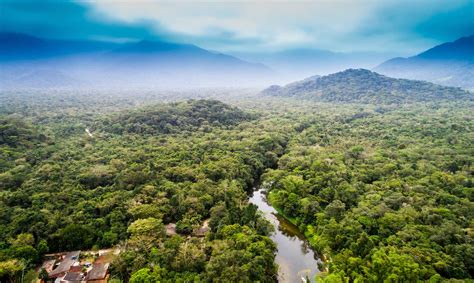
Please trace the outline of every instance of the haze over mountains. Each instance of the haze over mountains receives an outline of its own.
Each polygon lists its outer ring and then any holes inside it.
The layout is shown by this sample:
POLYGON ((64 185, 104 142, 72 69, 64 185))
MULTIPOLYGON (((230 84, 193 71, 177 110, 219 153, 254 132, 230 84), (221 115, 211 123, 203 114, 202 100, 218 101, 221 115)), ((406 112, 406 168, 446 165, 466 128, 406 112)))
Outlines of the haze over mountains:
POLYGON ((93 41, 72 41, 43 39, 23 34, 3 33, 0 37, 2 43, 0 49, 0 62, 2 70, 0 77, 1 86, 8 89, 17 88, 72 87, 126 87, 130 88, 137 87, 143 88, 150 87, 195 87, 264 85, 271 74, 271 70, 260 64, 253 64, 225 54, 208 51, 193 45, 143 40, 138 42, 122 44, 93 41))
POLYGON ((469 89, 474 89, 474 35, 470 35, 457 40, 439 45, 432 48, 415 56, 404 58, 394 58, 383 63, 375 68, 374 70, 380 73, 395 77, 425 80, 440 84, 451 86, 457 86, 469 89))
POLYGON ((283 77, 286 82, 292 81, 317 74, 324 75, 340 71, 351 68, 359 68, 372 69, 384 61, 395 56, 395 53, 363 52, 354 52, 346 53, 320 49, 311 49, 293 49, 276 52, 256 53, 249 52, 245 53, 232 53, 238 57, 253 62, 259 62, 271 68, 283 77))
POLYGON ((439 45, 412 57, 392 59, 379 64, 393 55, 386 53, 363 52, 355 53, 340 53, 315 49, 298 49, 266 53, 258 52, 234 53, 237 57, 204 49, 195 45, 153 40, 142 40, 137 42, 119 43, 88 40, 65 40, 45 39, 24 34, 0 32, 0 89, 59 88, 176 88, 182 89, 200 87, 264 87, 275 83, 280 84, 310 76, 329 74, 351 68, 359 68, 372 69, 379 73, 392 77, 424 80, 448 86, 457 86, 467 89, 474 89, 474 36, 463 37, 455 41, 439 45))
POLYGON ((299 81, 291 83, 282 87, 274 85, 262 91, 262 94, 275 96, 292 97, 330 102, 351 102, 366 103, 387 104, 411 102, 427 102, 437 100, 454 100, 461 99, 474 100, 474 94, 459 88, 442 86, 427 82, 403 79, 396 79, 388 77, 363 69, 349 69, 345 71, 321 77, 317 76, 312 77, 299 81))

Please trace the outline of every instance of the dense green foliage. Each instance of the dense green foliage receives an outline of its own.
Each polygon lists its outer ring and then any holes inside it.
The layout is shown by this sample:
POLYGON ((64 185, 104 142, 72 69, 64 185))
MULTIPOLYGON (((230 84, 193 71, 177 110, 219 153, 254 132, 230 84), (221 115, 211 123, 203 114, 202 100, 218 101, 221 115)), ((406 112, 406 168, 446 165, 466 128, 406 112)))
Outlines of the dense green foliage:
POLYGON ((200 129, 209 130, 211 126, 218 127, 233 126, 241 122, 252 119, 252 115, 244 112, 239 109, 215 100, 201 100, 195 101, 191 100, 186 102, 165 104, 146 108, 135 111, 126 111, 120 115, 116 115, 105 121, 99 121, 104 131, 109 131, 115 133, 135 133, 140 134, 177 133, 185 131, 195 131, 200 129))
POLYGON ((30 124, 20 119, 12 117, 0 117, 0 189, 4 189, 20 185, 24 180, 27 173, 31 171, 31 166, 35 164, 46 156, 47 152, 40 150, 32 152, 28 150, 35 148, 40 148, 47 144, 47 137, 41 134, 30 124))
POLYGON ((474 219, 472 104, 471 100, 422 104, 381 106, 326 103, 268 98, 218 97, 240 107, 231 106, 215 100, 194 100, 169 104, 156 104, 160 95, 139 94, 135 97, 49 94, 35 96, 28 94, 0 93, 0 281, 18 279, 23 268, 32 268, 46 252, 107 247, 117 247, 122 251, 111 266, 112 278, 133 282, 256 282, 276 282, 275 244, 267 237, 272 229, 253 205, 247 204, 248 193, 260 179, 268 184, 271 203, 304 231, 313 249, 326 257, 329 273, 322 277, 329 282, 413 282, 418 280, 473 279, 474 260, 473 231, 474 219), (167 235, 165 225, 175 222, 177 235, 167 235), (201 238, 196 233, 206 223, 211 231, 201 238), (90 129, 92 137, 84 131, 90 129))
POLYGON ((2 215, 0 222, 0 262, 15 259, 35 263, 44 252, 115 246, 127 240, 127 247, 114 265, 114 273, 124 280, 142 268, 159 267, 160 280, 174 282, 179 278, 205 281, 244 278, 248 281, 274 281, 276 269, 273 261, 275 246, 267 236, 270 230, 268 223, 259 216, 255 207, 247 204, 247 192, 265 169, 276 164, 277 155, 281 155, 287 136, 284 128, 277 128, 268 120, 250 120, 251 115, 217 101, 190 101, 176 104, 154 106, 132 112, 129 116, 115 115, 98 118, 94 123, 97 127, 93 138, 84 133, 59 137, 47 144, 32 144, 35 128, 20 121, 7 119, 3 122, 10 130, 2 132, 6 152, 21 147, 22 151, 5 160, 1 174, 2 186, 0 197, 0 208, 2 215), (211 234, 204 238, 186 237, 201 226, 205 219, 209 219, 211 234), (163 232, 163 223, 176 222, 179 235, 168 237, 163 232), (126 129, 141 129, 134 131, 109 131, 110 119, 114 119, 126 129), (41 160, 29 161, 28 155, 41 155, 41 160), (163 119, 169 125, 166 131, 160 131, 163 119), (187 259, 197 257, 191 264, 187 259))
POLYGON ((468 99, 472 101, 474 98, 473 94, 458 88, 441 86, 423 81, 390 78, 364 69, 350 69, 345 71, 321 77, 314 77, 289 84, 283 87, 273 86, 267 89, 261 93, 274 96, 294 97, 329 102, 347 102, 383 104, 397 104, 411 102, 427 102, 439 100, 464 100, 468 99))
POLYGON ((328 282, 357 281, 381 282, 387 280, 394 282, 413 282, 444 277, 461 279, 472 278, 474 271, 473 221, 474 217, 474 190, 472 177, 474 153, 472 134, 473 123, 471 109, 449 107, 424 107, 419 106, 400 109, 369 111, 364 115, 349 113, 341 115, 319 115, 312 125, 292 140, 285 155, 280 159, 278 169, 266 173, 265 180, 271 183, 270 201, 302 229, 317 252, 330 256, 328 282))

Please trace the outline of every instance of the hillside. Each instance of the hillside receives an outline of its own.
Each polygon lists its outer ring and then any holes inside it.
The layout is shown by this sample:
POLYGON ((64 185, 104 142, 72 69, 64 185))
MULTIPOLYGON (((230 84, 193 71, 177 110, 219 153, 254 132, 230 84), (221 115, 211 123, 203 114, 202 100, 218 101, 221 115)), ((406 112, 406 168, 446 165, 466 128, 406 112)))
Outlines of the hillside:
POLYGON ((223 127, 232 126, 244 121, 247 121, 253 118, 250 114, 246 113, 239 109, 215 100, 191 100, 189 101, 167 104, 160 104, 133 111, 128 111, 111 117, 110 120, 103 121, 99 127, 105 131, 122 134, 123 133, 146 134, 164 134, 175 133, 185 131, 195 131, 203 127, 204 130, 210 127, 223 127))
POLYGON ((0 32, 0 61, 7 62, 34 60, 64 56, 74 54, 83 53, 98 52, 117 48, 118 44, 108 42, 79 40, 57 40, 41 38, 25 34, 6 32, 0 32))
MULTIPOLYGON (((275 165, 276 157, 282 154, 286 136, 283 129, 272 127, 256 119, 242 127, 231 126, 250 118, 245 112, 216 101, 202 100, 159 105, 133 110, 126 106, 121 113, 107 112, 107 116, 90 114, 89 99, 70 95, 63 98, 85 116, 64 114, 63 109, 55 107, 50 111, 40 111, 37 103, 28 112, 50 117, 43 119, 36 115, 26 121, 20 113, 18 119, 0 118, 0 208, 2 215, 0 222, 0 282, 15 282, 10 278, 21 278, 22 261, 30 263, 24 273, 32 273, 33 281, 39 276, 30 270, 43 264, 45 253, 81 250, 84 260, 92 260, 88 251, 92 248, 112 248, 126 241, 119 254, 103 259, 110 263, 110 278, 119 276, 121 282, 145 282, 139 277, 153 261, 160 266, 160 272, 148 282, 272 282, 265 278, 276 278, 277 267, 274 262, 276 247, 269 237, 271 226, 247 200, 248 192, 266 168, 275 165), (102 131, 94 131, 94 137, 88 136, 83 129, 95 122, 107 129, 114 129, 115 122, 120 131, 116 134, 106 134, 102 131), (43 144, 34 143, 36 129, 48 134, 51 142, 43 144), (52 134, 81 126, 82 132, 69 132, 58 135, 52 134), (175 227, 175 233, 167 235, 165 228, 169 223, 175 227), (161 129, 159 124, 170 125, 175 134, 166 134, 169 128, 161 129), (29 146, 16 150, 11 146, 24 142, 29 146), (56 116, 61 116, 61 123, 51 122, 56 116), (196 127, 207 126, 203 131, 195 131, 196 127), (34 121, 38 128, 28 124, 28 120, 34 121), (250 266, 256 272, 247 272, 250 266)), ((3 110, 9 112, 20 112, 24 105, 3 110)), ((103 105, 116 106, 116 101, 104 99, 103 105)), ((31 97, 37 102, 52 93, 31 97)), ((24 99, 14 93, 10 99, 24 99)), ((66 267, 68 274, 74 273, 66 267)))
POLYGON ((46 144, 49 142, 46 136, 38 131, 38 129, 23 119, 20 119, 16 117, 11 117, 0 115, 0 190, 10 186, 14 186, 22 182, 25 171, 28 171, 30 165, 35 163, 45 155, 45 151, 39 152, 35 155, 31 154, 24 154, 34 148, 45 148, 46 144), (22 163, 29 163, 27 165, 22 163), (11 170, 11 172, 6 171, 11 170))
POLYGON ((75 88, 79 87, 86 88, 121 88, 125 87, 154 88, 182 88, 223 86, 264 85, 266 79, 270 78, 272 71, 262 64, 254 64, 229 55, 207 50, 194 45, 156 40, 142 40, 137 42, 121 43, 113 43, 89 40, 60 40, 41 38, 24 34, 12 33, 0 33, 0 67, 2 71, 0 75, 0 89, 59 88, 75 88))
POLYGON ((395 58, 387 61, 376 67, 374 70, 380 73, 395 77, 426 80, 432 82, 450 86, 457 86, 469 89, 474 89, 474 35, 463 37, 453 42, 444 43, 419 54, 408 58, 395 58))
POLYGON ((0 148, 5 146, 19 148, 30 147, 34 144, 44 140, 44 135, 39 134, 37 130, 31 125, 22 120, 14 118, 8 117, 0 116, 0 148))
MULTIPOLYGON (((5 266, 21 266, 21 261, 30 262, 29 271, 43 264, 43 254, 81 250, 84 255, 90 250, 120 247, 121 251, 111 263, 110 276, 126 282, 195 282, 276 282, 277 270, 278 256, 299 261, 292 252, 273 237, 264 213, 248 201, 249 193, 260 179, 272 206, 287 215, 306 237, 309 248, 330 260, 320 262, 319 270, 330 269, 327 282, 382 281, 397 278, 398 282, 453 281, 472 281, 473 267, 472 223, 473 219, 472 168, 473 161, 472 132, 472 103, 447 102, 436 105, 425 103, 406 104, 398 107, 355 104, 321 103, 309 100, 295 100, 290 103, 277 97, 265 97, 260 103, 253 97, 242 97, 241 91, 235 93, 244 112, 219 102, 203 100, 154 105, 148 92, 146 105, 136 92, 124 102, 108 93, 77 96, 62 92, 49 92, 19 95, 16 91, 0 97, 0 119, 0 206, 3 216, 0 222, 0 262, 5 266), (194 233, 208 224, 204 238, 194 233), (245 113, 246 109, 262 113, 254 118, 245 113), (86 127, 92 131, 93 138, 85 133, 86 127), (352 264, 347 264, 347 255, 351 256, 352 264), (152 272, 151 265, 160 267, 152 272), (95 106, 103 111, 92 111, 95 106)), ((11 282, 9 278, 21 278, 21 269, 0 274, 0 282, 11 282)), ((296 275, 301 269, 288 269, 296 275)), ((316 82, 326 77, 307 79, 316 82)))
POLYGON ((262 94, 276 96, 296 97, 321 101, 334 102, 383 103, 389 103, 420 102, 438 100, 473 99, 473 94, 457 88, 441 86, 426 82, 402 79, 396 79, 388 77, 363 69, 348 69, 348 70, 326 76, 320 77, 315 76, 304 80, 292 83, 282 87, 278 86, 272 86, 262 91, 262 94))
POLYGON ((453 42, 448 42, 434 47, 428 50, 417 55, 416 57, 427 59, 455 60, 466 61, 474 62, 474 34, 469 36, 463 37, 453 42))

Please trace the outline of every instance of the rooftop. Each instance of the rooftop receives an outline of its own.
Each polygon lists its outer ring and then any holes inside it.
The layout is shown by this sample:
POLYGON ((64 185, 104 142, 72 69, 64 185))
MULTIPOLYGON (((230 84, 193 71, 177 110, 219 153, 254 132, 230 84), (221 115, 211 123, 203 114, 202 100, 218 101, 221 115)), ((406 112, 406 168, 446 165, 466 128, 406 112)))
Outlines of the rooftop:
POLYGON ((95 263, 93 266, 92 270, 90 270, 86 277, 86 280, 100 280, 105 278, 106 277, 109 266, 109 263, 95 263))
POLYGON ((43 262, 42 267, 41 265, 40 269, 43 268, 48 272, 51 272, 54 267, 54 265, 56 261, 55 259, 50 259, 52 260, 47 260, 43 262))
POLYGON ((78 261, 79 257, 80 251, 72 251, 74 252, 69 252, 65 255, 63 260, 61 262, 58 267, 49 273, 49 277, 56 277, 59 275, 68 271, 74 263, 78 261))
POLYGON ((83 281, 84 277, 84 274, 81 272, 68 272, 64 278, 62 279, 65 281, 76 281, 80 282, 83 281))

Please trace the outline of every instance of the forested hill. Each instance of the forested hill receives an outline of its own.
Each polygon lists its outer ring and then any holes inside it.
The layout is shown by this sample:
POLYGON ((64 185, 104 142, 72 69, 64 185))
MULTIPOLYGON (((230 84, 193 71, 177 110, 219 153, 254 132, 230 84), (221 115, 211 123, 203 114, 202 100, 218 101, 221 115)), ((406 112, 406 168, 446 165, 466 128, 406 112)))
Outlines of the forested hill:
POLYGON ((145 134, 166 134, 187 131, 205 130, 211 127, 226 127, 235 125, 241 122, 251 120, 254 116, 237 108, 228 105, 216 100, 189 100, 189 101, 166 104, 160 104, 133 111, 128 111, 114 115, 104 120, 97 126, 106 132, 110 132, 120 134, 124 133, 145 134))
POLYGON ((466 89, 474 89, 474 35, 463 37, 451 42, 447 42, 432 48, 412 57, 404 58, 394 58, 387 61, 376 67, 374 70, 383 74, 395 77, 413 79, 418 79, 425 80, 444 85, 462 87, 466 89))
MULTIPOLYGON (((62 109, 56 108, 55 112, 41 112, 34 108, 29 112, 47 116, 26 119, 19 114, 13 121, 5 112, 5 122, 0 118, 0 274, 0 282, 19 282, 25 261, 28 265, 24 273, 26 283, 38 278, 33 269, 42 263, 44 253, 105 248, 119 246, 122 252, 111 261, 111 278, 125 282, 275 282, 277 267, 274 262, 276 246, 268 236, 272 228, 259 214, 256 207, 247 203, 247 192, 266 168, 276 166, 277 156, 284 154, 284 147, 295 124, 284 118, 266 120, 263 115, 251 120, 252 115, 221 102, 199 100, 161 105, 134 110, 129 113, 74 116, 74 114, 89 111, 88 103, 71 95, 69 101, 76 101, 76 110, 62 117, 62 123, 56 123, 54 119, 62 109), (95 136, 91 137, 84 132, 85 126, 92 123, 105 129, 89 128, 95 136), (46 142, 36 142, 36 134, 45 132, 46 142), (82 133, 62 131, 82 126, 82 133), (166 233, 165 225, 172 225, 171 233, 166 233), (107 126, 118 133, 106 134, 107 126), (34 125, 29 126, 28 120, 35 121, 34 125), (243 128, 238 123, 248 121, 243 128), (22 150, 15 147, 25 143, 22 150)), ((113 102, 104 99, 103 106, 113 102)), ((6 110, 18 112, 21 107, 6 110)), ((36 101, 45 97, 36 96, 36 101)))
MULTIPOLYGON (((36 267, 41 266, 47 253, 81 250, 87 255, 90 249, 118 248, 121 252, 110 261, 110 282, 276 282, 278 270, 275 260, 277 247, 270 237, 272 228, 255 206, 248 202, 248 193, 259 180, 267 190, 270 203, 305 233, 309 247, 329 260, 321 263, 319 282, 471 282, 474 274, 474 247, 473 243, 474 195, 472 176, 474 149, 472 145, 472 102, 414 103, 395 107, 391 105, 320 103, 316 101, 267 97, 257 103, 255 96, 244 96, 240 90, 235 93, 238 109, 217 101, 192 100, 185 102, 145 106, 143 101, 161 101, 169 99, 167 95, 153 99, 149 92, 129 96, 129 100, 107 95, 80 95, 34 92, 20 95, 14 92, 0 95, 0 240, 0 282, 31 282, 37 279, 36 267), (87 126, 93 137, 84 132, 87 126), (133 110, 131 105, 144 105, 133 110)), ((227 92, 223 97, 234 104, 227 92)))
POLYGON ((438 100, 455 100, 460 99, 473 100, 474 95, 459 88, 441 86, 423 81, 390 78, 368 70, 362 69, 349 69, 344 71, 321 77, 314 77, 297 82, 292 83, 282 87, 278 86, 272 86, 261 92, 266 95, 294 97, 332 102, 353 102, 368 103, 387 104, 413 102, 420 102, 438 100))
MULTIPOLYGON (((15 166, 15 161, 21 156, 30 163, 34 163, 36 159, 41 157, 41 153, 34 155, 25 155, 24 152, 34 147, 40 147, 47 143, 48 141, 47 137, 39 132, 35 127, 21 119, 3 116, 0 115, 0 188, 16 182, 22 178, 14 178, 12 174, 2 175, 1 173, 15 166)), ((24 169, 24 167, 20 167, 19 169, 24 169)))
POLYGON ((41 134, 29 124, 22 120, 9 117, 4 117, 0 116, 0 146, 9 146, 19 148, 30 147, 34 144, 41 142, 45 140, 45 136, 41 134))

